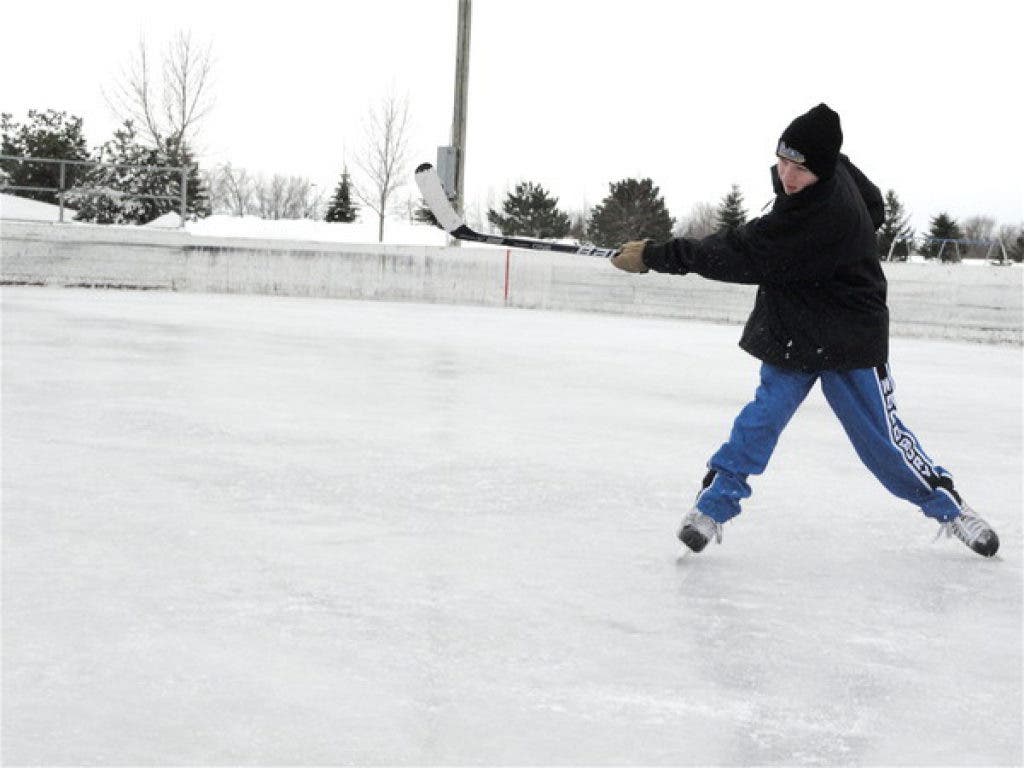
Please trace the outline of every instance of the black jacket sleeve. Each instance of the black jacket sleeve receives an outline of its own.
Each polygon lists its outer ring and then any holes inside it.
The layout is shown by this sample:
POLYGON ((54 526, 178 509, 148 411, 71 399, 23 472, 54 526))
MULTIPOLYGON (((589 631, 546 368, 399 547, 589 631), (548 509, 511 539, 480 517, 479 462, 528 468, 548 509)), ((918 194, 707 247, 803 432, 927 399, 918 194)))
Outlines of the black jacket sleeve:
MULTIPOLYGON (((730 231, 717 233, 702 239, 679 238, 660 244, 649 243, 643 253, 644 263, 652 270, 677 274, 695 273, 709 279, 725 282, 766 285, 819 282, 833 276, 841 263, 862 257, 857 245, 865 226, 879 227, 884 218, 884 204, 878 188, 842 154, 836 174, 793 195, 778 194, 770 212, 730 231)), ((782 190, 773 167, 773 185, 782 190)))
POLYGON ((864 175, 850 160, 846 155, 840 154, 839 158, 853 179, 863 199, 875 229, 880 228, 885 219, 885 211, 884 200, 879 188, 864 175))
POLYGON ((644 264, 656 271, 680 274, 695 273, 709 279, 725 282, 748 284, 781 284, 822 280, 833 274, 839 264, 840 243, 850 230, 848 222, 826 215, 816 200, 793 201, 780 197, 771 213, 755 219, 731 231, 717 233, 702 239, 678 238, 662 244, 648 244, 643 255, 644 264))

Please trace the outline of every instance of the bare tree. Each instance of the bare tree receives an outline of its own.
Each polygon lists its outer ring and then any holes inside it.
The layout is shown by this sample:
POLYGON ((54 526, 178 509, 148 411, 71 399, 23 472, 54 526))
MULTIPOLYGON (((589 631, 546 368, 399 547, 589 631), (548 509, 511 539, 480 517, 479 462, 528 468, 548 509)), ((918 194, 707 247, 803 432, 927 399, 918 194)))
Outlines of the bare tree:
POLYGON ((210 200, 213 211, 217 213, 227 213, 237 216, 243 216, 253 211, 253 197, 255 189, 255 180, 247 170, 234 168, 231 164, 227 163, 219 167, 208 175, 207 186, 210 191, 210 200))
POLYGON ((254 215, 267 219, 309 219, 318 220, 322 218, 323 196, 316 184, 304 177, 276 174, 269 178, 261 174, 254 174, 243 168, 235 168, 229 163, 225 163, 206 176, 213 212, 239 216, 254 215))
POLYGON ((381 100, 380 104, 370 109, 365 126, 365 138, 363 147, 353 160, 366 177, 365 183, 354 185, 357 197, 378 216, 378 241, 383 242, 384 223, 389 201, 397 189, 406 184, 408 156, 408 101, 390 94, 381 100))
POLYGON ((309 183, 304 197, 303 204, 304 205, 302 217, 316 221, 320 221, 324 219, 324 197, 323 193, 316 184, 309 183))
POLYGON ((253 203, 253 212, 266 220, 314 218, 320 201, 316 193, 316 186, 303 177, 276 174, 268 180, 262 175, 256 177, 254 182, 253 203))
POLYGON ((212 66, 211 45, 201 46, 194 42, 190 32, 180 30, 166 48, 160 62, 154 62, 145 39, 140 37, 137 50, 109 91, 103 92, 108 104, 117 116, 140 126, 155 147, 164 147, 169 143, 191 143, 195 140, 198 124, 212 109, 212 66))
POLYGON ((717 206, 711 203, 699 202, 694 204, 688 215, 684 217, 676 231, 677 236, 696 238, 702 238, 717 231, 718 227, 718 213, 717 206))
POLYGON ((967 257, 981 258, 985 257, 991 246, 978 244, 996 239, 997 221, 990 216, 978 215, 966 219, 962 226, 964 238, 975 242, 967 246, 967 257))

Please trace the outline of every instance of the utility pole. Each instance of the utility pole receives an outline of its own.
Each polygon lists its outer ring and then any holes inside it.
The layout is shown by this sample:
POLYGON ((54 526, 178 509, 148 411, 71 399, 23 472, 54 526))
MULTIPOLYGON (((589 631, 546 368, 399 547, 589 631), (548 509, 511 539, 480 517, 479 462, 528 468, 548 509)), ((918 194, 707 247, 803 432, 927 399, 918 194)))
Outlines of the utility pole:
POLYGON ((471 0, 458 0, 458 22, 454 104, 451 143, 455 151, 455 197, 453 204, 460 213, 464 211, 464 180, 466 128, 471 19, 471 0))

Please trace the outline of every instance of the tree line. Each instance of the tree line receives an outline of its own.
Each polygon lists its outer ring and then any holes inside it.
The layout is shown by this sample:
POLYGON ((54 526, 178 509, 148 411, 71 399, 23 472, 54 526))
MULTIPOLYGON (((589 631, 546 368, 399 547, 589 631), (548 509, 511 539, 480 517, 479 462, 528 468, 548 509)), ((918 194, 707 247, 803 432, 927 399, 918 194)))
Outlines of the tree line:
MULTIPOLYGON (((105 94, 110 105, 124 120, 112 138, 90 152, 87 146, 81 118, 57 110, 30 110, 24 123, 5 112, 0 117, 3 155, 72 161, 62 166, 25 160, 0 159, 0 186, 26 197, 56 204, 59 193, 81 222, 143 224, 182 207, 183 192, 186 218, 200 218, 216 213, 272 219, 307 218, 338 222, 355 222, 362 207, 376 214, 379 240, 383 240, 385 216, 396 207, 396 192, 408 181, 408 103, 390 94, 367 112, 362 148, 353 158, 363 183, 357 183, 346 163, 329 200, 307 177, 257 174, 229 163, 201 171, 192 149, 200 123, 211 111, 211 50, 195 44, 190 34, 180 31, 158 58, 142 40, 125 70, 105 94), (16 187, 42 187, 52 191, 27 190, 16 187)), ((590 210, 567 212, 543 186, 527 179, 515 185, 499 206, 486 209, 487 226, 506 235, 542 238, 572 238, 607 248, 635 239, 666 240, 673 236, 700 237, 741 226, 748 220, 740 189, 734 184, 718 203, 698 202, 679 223, 669 213, 659 189, 650 178, 627 178, 610 183, 608 195, 590 210)), ((905 260, 915 250, 928 258, 956 261, 999 239, 1011 260, 1024 261, 1024 242, 1020 225, 997 228, 992 217, 977 216, 960 223, 944 212, 932 218, 928 232, 917 236, 897 195, 891 188, 886 194, 886 218, 877 236, 882 259, 905 260), (975 242, 966 252, 957 242, 975 242)), ((409 199, 403 204, 412 220, 434 222, 429 210, 409 199)))
POLYGON ((211 47, 198 45, 187 31, 179 31, 161 53, 155 54, 143 38, 123 70, 103 92, 108 104, 122 122, 111 139, 91 151, 86 145, 82 119, 59 110, 30 110, 24 123, 7 113, 0 115, 2 134, 1 154, 23 159, 0 159, 0 187, 19 195, 53 204, 61 200, 75 211, 75 220, 103 223, 145 224, 172 210, 195 220, 215 212, 269 218, 325 218, 329 221, 355 221, 360 205, 378 214, 382 240, 384 218, 396 188, 404 182, 407 144, 406 127, 408 109, 405 101, 389 96, 367 114, 364 143, 353 160, 365 176, 364 184, 355 183, 346 165, 332 197, 325 203, 322 192, 306 177, 257 174, 229 163, 201 171, 193 150, 201 124, 214 106, 211 92, 212 56, 211 47), (47 158, 66 162, 52 163, 28 158, 47 158))
MULTIPOLYGON (((591 211, 574 217, 558 208, 558 202, 541 185, 528 181, 520 182, 507 196, 500 210, 488 209, 487 222, 504 235, 549 238, 570 237, 604 247, 614 247, 630 240, 645 239, 664 241, 673 236, 699 238, 721 231, 733 229, 747 222, 747 214, 739 186, 733 185, 717 204, 696 203, 689 216, 679 227, 669 214, 657 187, 647 178, 623 180, 610 184, 608 196, 591 211)), ((882 260, 906 261, 914 251, 928 259, 955 262, 965 258, 988 257, 1002 259, 1004 247, 1006 257, 1012 261, 1024 262, 1024 232, 1020 226, 998 226, 994 218, 986 216, 970 217, 961 223, 944 211, 931 218, 928 232, 918 235, 909 224, 909 216, 895 191, 890 189, 885 193, 885 219, 877 234, 878 253, 882 260)))
MULTIPOLYGON (((77 161, 62 170, 55 165, 22 160, 0 160, 0 186, 65 189, 64 202, 76 211, 75 220, 103 223, 146 223, 181 207, 182 168, 186 168, 186 217, 201 218, 214 212, 271 219, 306 218, 338 222, 355 222, 360 210, 359 196, 346 164, 327 204, 306 177, 255 174, 229 164, 201 173, 180 127, 162 129, 150 118, 143 138, 133 119, 127 119, 111 138, 91 153, 86 146, 82 119, 61 111, 32 111, 22 124, 6 113, 0 115, 3 155, 77 161)), ((740 189, 736 184, 715 204, 698 202, 680 223, 670 215, 659 189, 650 178, 628 178, 610 183, 608 195, 591 210, 571 213, 559 207, 559 200, 539 183, 523 180, 507 193, 500 206, 486 209, 488 227, 505 235, 546 239, 571 238, 608 248, 635 239, 667 240, 675 235, 698 238, 745 224, 748 215, 740 189)), ((998 227, 994 218, 979 215, 960 222, 944 211, 932 217, 926 234, 915 233, 901 199, 892 188, 885 193, 886 216, 877 236, 879 256, 885 260, 904 261, 915 251, 927 258, 953 262, 969 256, 1003 255, 990 244, 1000 242, 1010 260, 1024 262, 1024 233, 1019 225, 998 227)), ((384 168, 370 206, 379 219, 382 238, 384 214, 400 181, 401 167, 384 168)), ((58 202, 58 192, 14 189, 14 194, 51 203, 58 202)), ((421 201, 412 213, 413 220, 436 223, 421 201)), ((387 122, 405 108, 386 101, 380 115, 387 122)))

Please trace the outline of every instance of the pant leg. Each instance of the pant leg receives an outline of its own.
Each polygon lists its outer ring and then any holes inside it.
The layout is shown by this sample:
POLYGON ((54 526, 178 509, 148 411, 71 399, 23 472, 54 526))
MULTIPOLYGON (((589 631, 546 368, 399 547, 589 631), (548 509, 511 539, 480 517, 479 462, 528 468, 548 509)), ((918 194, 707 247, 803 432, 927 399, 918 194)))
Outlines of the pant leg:
POLYGON ((763 473, 776 446, 781 433, 815 382, 818 374, 804 373, 783 369, 764 363, 760 373, 760 382, 753 400, 743 408, 733 424, 729 438, 708 461, 709 472, 696 502, 697 510, 719 522, 725 522, 741 512, 740 501, 752 495, 746 480, 749 475, 763 473))
POLYGON ((862 462, 891 493, 920 507, 925 515, 944 522, 960 513, 962 502, 953 485, 952 476, 929 458, 914 435, 898 417, 894 395, 894 385, 888 365, 874 368, 827 372, 821 375, 823 393, 841 423, 862 462))

